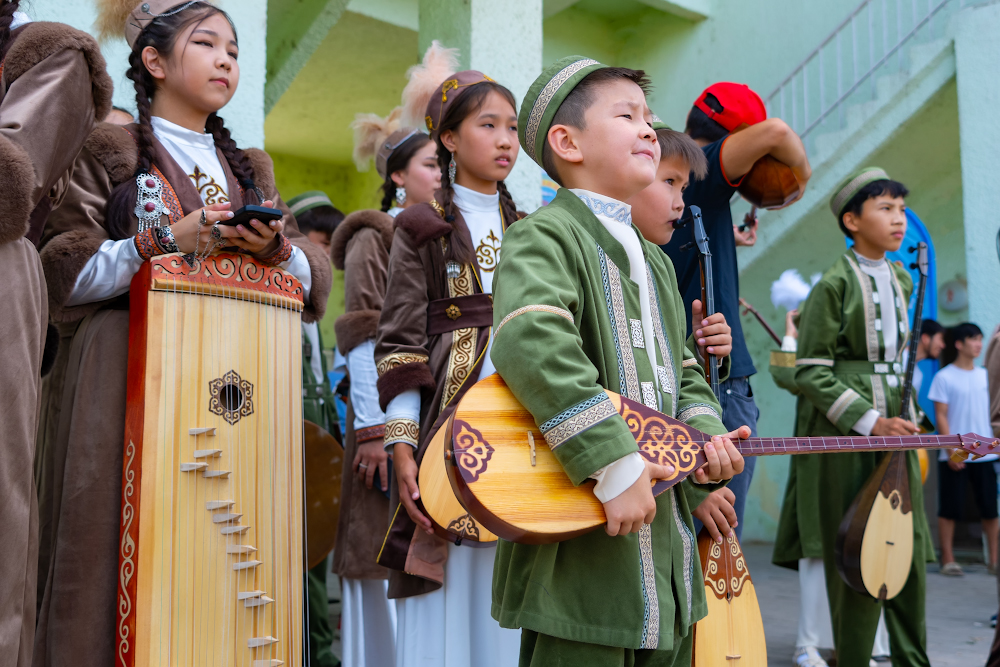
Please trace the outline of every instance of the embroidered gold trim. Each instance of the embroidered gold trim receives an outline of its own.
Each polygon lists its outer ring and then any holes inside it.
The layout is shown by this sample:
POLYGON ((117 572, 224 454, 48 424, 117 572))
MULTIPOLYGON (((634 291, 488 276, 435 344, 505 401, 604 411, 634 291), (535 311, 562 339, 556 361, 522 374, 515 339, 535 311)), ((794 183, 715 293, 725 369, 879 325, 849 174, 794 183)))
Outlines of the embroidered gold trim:
POLYGON ((770 365, 772 366, 784 368, 794 368, 796 364, 796 352, 775 351, 771 351, 770 356, 770 365))
POLYGON ((831 423, 836 424, 853 402, 862 398, 854 389, 847 389, 837 398, 825 414, 831 423))
MULTIPOLYGON (((452 332, 452 341, 440 406, 441 411, 445 408, 461 387, 469 376, 476 362, 475 353, 478 329, 474 327, 457 329, 452 332)), ((448 277, 449 296, 453 298, 470 295, 474 292, 474 276, 471 264, 463 264, 457 277, 448 277)))
MULTIPOLYGON (((605 393, 595 398, 599 399, 594 405, 570 416, 542 431, 547 444, 553 450, 568 440, 580 434, 605 420, 618 414, 613 404, 605 393)), ((563 413, 570 412, 572 408, 563 413)))
MULTIPOLYGON (((796 359, 794 365, 797 366, 802 366, 817 365, 821 366, 834 367, 834 361, 829 359, 813 358, 803 358, 801 359, 796 359)), ((793 352, 788 354, 794 354, 793 352)))
POLYGON ((419 425, 415 420, 401 418, 399 419, 390 419, 385 425, 385 432, 384 441, 385 445, 389 445, 402 442, 409 444, 416 448, 419 443, 419 425))
POLYGON ((410 363, 427 363, 429 359, 428 355, 413 353, 392 353, 380 360, 377 365, 377 372, 380 377, 389 371, 397 367, 410 363))
POLYGON ((552 313, 560 316, 575 324, 573 316, 570 312, 564 309, 552 306, 541 304, 535 304, 521 307, 513 311, 503 318, 494 331, 494 339, 498 335, 501 329, 512 319, 528 312, 543 312, 552 313))
POLYGON ((882 417, 888 417, 886 394, 883 379, 886 376, 874 374, 870 376, 873 390, 873 399, 874 407, 882 417))
POLYGON ((682 367, 687 368, 699 365, 699 361, 695 358, 687 358, 682 361, 682 367))

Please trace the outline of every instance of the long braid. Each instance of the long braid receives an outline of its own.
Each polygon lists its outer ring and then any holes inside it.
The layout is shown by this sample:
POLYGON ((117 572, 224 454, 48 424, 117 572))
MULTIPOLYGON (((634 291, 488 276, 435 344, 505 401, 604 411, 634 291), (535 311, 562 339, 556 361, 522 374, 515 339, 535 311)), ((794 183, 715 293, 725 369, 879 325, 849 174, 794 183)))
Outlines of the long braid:
POLYGON ((392 207, 394 200, 394 192, 396 187, 395 183, 390 176, 387 176, 381 187, 383 194, 380 211, 384 212, 388 212, 392 207))
POLYGON ((0 5, 0 53, 2 53, 6 48, 11 36, 11 28, 14 18, 14 13, 18 10, 19 4, 19 0, 10 0, 0 5))
POLYGON ((106 221, 110 238, 115 241, 131 236, 131 216, 136 203, 137 191, 136 178, 139 174, 151 172, 153 164, 153 146, 154 136, 151 123, 151 97, 150 92, 155 90, 155 83, 142 61, 141 51, 133 51, 129 57, 130 67, 126 73, 127 78, 133 81, 138 116, 134 138, 137 145, 137 166, 132 178, 116 186, 107 202, 106 209, 106 221))
POLYGON ((217 113, 211 113, 206 122, 206 129, 214 138, 216 147, 222 152, 239 184, 245 189, 245 199, 252 191, 258 204, 262 203, 254 181, 255 176, 252 164, 244 152, 238 148, 223 120, 217 113))
POLYGON ((503 221, 504 225, 508 227, 518 219, 517 207, 503 180, 497 183, 500 205, 504 220, 503 221))
POLYGON ((132 52, 129 57, 130 67, 126 75, 133 80, 136 95, 137 117, 137 131, 138 161, 135 176, 152 171, 154 136, 151 123, 151 104, 150 91, 156 88, 150 74, 142 62, 141 53, 137 52, 132 52))

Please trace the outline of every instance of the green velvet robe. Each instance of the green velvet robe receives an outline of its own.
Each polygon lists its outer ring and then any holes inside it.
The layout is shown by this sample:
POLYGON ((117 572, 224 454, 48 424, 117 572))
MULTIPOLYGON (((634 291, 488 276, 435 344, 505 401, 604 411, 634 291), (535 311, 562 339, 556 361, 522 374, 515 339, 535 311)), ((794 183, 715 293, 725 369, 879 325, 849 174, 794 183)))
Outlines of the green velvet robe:
MULTIPOLYGON (((797 414, 796 436, 847 435, 867 410, 875 407, 884 418, 900 415, 903 374, 901 359, 909 334, 907 307, 913 284, 904 268, 891 264, 895 303, 879 303, 874 279, 862 271, 852 250, 847 252, 826 272, 802 306, 794 385, 802 393, 797 414), (895 332, 882 331, 881 313, 886 308, 896 307, 898 328, 895 332), (885 358, 885 335, 897 335, 896 359, 885 358)), ((853 665, 868 660, 880 609, 871 597, 848 588, 835 569, 834 552, 836 537, 843 516, 885 453, 860 451, 807 455, 803 465, 794 466, 785 499, 773 561, 786 565, 801 556, 812 556, 818 536, 825 567, 835 640, 840 664, 853 665)), ((914 542, 910 576, 900 595, 884 604, 895 657, 903 664, 926 665, 924 615, 925 562, 933 559, 934 552, 924 508, 922 483, 916 451, 906 453, 913 514, 914 542)))
MULTIPOLYGON (((639 286, 631 281, 626 251, 576 195, 562 188, 553 202, 509 228, 494 283, 494 335, 492 362, 520 402, 532 413, 556 456, 575 485, 638 448, 625 422, 605 401, 604 387, 675 417, 708 434, 725 434, 718 404, 693 356, 685 347, 685 313, 671 262, 656 245, 642 241, 654 297, 652 308, 655 341, 642 341, 639 286), (658 368, 651 368, 643 343, 655 345, 658 368)), ((688 480, 658 497, 656 519, 638 534, 611 538, 601 529, 562 543, 535 546, 499 541, 494 572, 492 614, 503 627, 527 629, 573 641, 628 648, 670 650, 706 612, 703 582, 690 511, 716 486, 699 486, 688 480)))

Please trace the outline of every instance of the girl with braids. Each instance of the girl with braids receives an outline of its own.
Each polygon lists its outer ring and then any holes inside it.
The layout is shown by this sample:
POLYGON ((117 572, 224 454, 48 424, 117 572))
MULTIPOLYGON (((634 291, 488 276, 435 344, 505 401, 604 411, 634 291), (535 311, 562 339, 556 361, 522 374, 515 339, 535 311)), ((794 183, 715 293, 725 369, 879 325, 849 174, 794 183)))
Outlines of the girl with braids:
POLYGON ((275 189, 272 162, 262 150, 239 150, 217 112, 231 99, 239 82, 238 45, 232 22, 224 12, 206 2, 167 0, 103 0, 100 24, 105 35, 124 35, 131 49, 129 76, 135 87, 139 122, 124 127, 102 124, 92 132, 78 158, 60 205, 49 217, 42 237, 41 258, 49 288, 49 313, 69 342, 55 369, 48 390, 58 395, 60 412, 40 467, 47 484, 42 498, 48 508, 48 552, 40 565, 46 579, 35 640, 35 662, 39 665, 107 666, 115 662, 120 500, 129 320, 128 292, 131 279, 150 256, 172 252, 207 254, 216 244, 212 233, 222 236, 220 245, 238 248, 266 264, 279 266, 300 280, 306 292, 305 322, 321 318, 332 279, 327 256, 297 231, 295 221, 275 189), (213 227, 245 204, 272 205, 286 212, 283 218, 268 225, 253 220, 250 227, 213 227))
POLYGON ((0 369, 0 515, 4 523, 0 548, 0 667, 26 667, 31 664, 36 612, 38 529, 37 493, 33 474, 42 387, 41 371, 53 359, 57 335, 47 336, 47 305, 45 281, 36 246, 43 225, 65 175, 97 120, 109 113, 112 88, 99 47, 89 35, 59 23, 34 22, 21 11, 18 0, 0 2, 0 276, 8 287, 0 292, 0 335, 4 348, 4 361, 0 369))
POLYGON ((434 534, 429 519, 419 510, 418 466, 429 440, 472 384, 495 371, 489 356, 492 319, 492 279, 505 228, 516 219, 516 210, 503 182, 518 155, 517 117, 514 99, 508 90, 477 71, 456 72, 455 52, 433 43, 422 64, 411 70, 403 101, 411 119, 424 119, 436 144, 442 187, 431 202, 407 208, 395 218, 396 231, 390 252, 387 287, 374 346, 380 405, 385 411, 384 444, 393 455, 394 477, 390 502, 390 527, 377 561, 390 569, 389 596, 397 599, 396 667, 422 664, 499 666, 516 664, 519 638, 513 631, 502 630, 490 615, 494 548, 471 548, 449 543, 434 534))
POLYGON ((388 570, 375 562, 388 522, 389 460, 383 444, 385 416, 379 405, 374 350, 376 329, 385 295, 390 249, 393 237, 393 219, 400 211, 431 200, 441 181, 434 145, 428 136, 410 127, 399 127, 400 107, 384 119, 374 114, 358 114, 352 126, 355 131, 354 157, 360 171, 367 169, 372 159, 383 182, 382 210, 363 210, 352 213, 339 225, 332 238, 332 259, 335 267, 344 271, 346 312, 335 323, 339 351, 346 359, 350 382, 340 516, 332 570, 339 575, 343 589, 341 627, 343 665, 350 667, 390 665, 395 658, 395 603, 386 597, 388 570))
POLYGON ((429 136, 411 127, 402 127, 399 122, 403 107, 397 107, 384 119, 375 114, 357 114, 352 126, 355 132, 354 158, 359 171, 367 171, 370 161, 374 159, 377 172, 384 181, 380 187, 382 194, 381 210, 394 218, 404 209, 417 204, 429 202, 441 185, 441 174, 437 161, 436 146, 429 136))

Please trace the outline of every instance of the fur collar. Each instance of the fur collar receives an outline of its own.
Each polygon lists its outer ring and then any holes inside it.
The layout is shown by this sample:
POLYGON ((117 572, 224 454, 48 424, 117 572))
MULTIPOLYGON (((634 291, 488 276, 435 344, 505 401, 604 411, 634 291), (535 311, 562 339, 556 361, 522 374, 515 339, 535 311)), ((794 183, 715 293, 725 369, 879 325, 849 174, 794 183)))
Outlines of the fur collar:
POLYGON ((331 238, 331 250, 332 262, 337 269, 343 270, 346 259, 346 247, 353 236, 363 228, 370 228, 379 233, 387 251, 390 249, 393 236, 393 218, 386 213, 373 209, 355 211, 349 215, 338 225, 331 238))
POLYGON ((103 120, 110 111, 113 86, 112 80, 106 71, 106 63, 95 40, 88 34, 61 23, 49 22, 32 22, 23 27, 4 58, 4 78, 8 86, 20 76, 50 56, 65 49, 73 49, 81 51, 85 58, 90 72, 96 120, 103 120))
POLYGON ((409 235, 416 247, 421 247, 428 242, 444 236, 454 230, 452 224, 443 219, 436 209, 429 204, 418 204, 403 211, 395 218, 395 227, 404 231, 409 235))
MULTIPOLYGON (((85 144, 86 148, 98 159, 107 172, 112 183, 117 185, 130 179, 134 176, 137 165, 138 153, 135 141, 128 131, 123 127, 101 121, 92 131, 85 144)), ((277 195, 272 160, 266 152, 259 149, 252 148, 243 150, 254 171, 256 185, 263 191, 266 197, 273 197, 277 195)))

